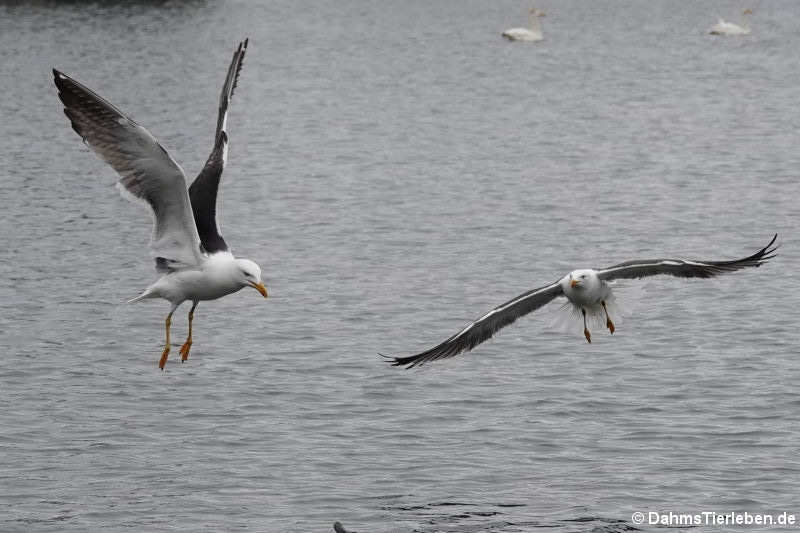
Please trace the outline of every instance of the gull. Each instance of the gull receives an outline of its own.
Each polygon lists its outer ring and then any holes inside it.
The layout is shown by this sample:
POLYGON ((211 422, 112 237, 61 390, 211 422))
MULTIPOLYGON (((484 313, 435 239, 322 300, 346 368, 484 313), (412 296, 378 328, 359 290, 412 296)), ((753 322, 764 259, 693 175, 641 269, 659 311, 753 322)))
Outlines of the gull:
POLYGON ((180 351, 182 362, 187 360, 192 344, 192 321, 199 301, 213 300, 247 287, 254 288, 267 298, 267 291, 262 281, 260 267, 249 259, 234 258, 222 236, 216 218, 216 204, 218 188, 228 153, 227 117, 228 107, 239 77, 248 43, 245 39, 236 49, 226 75, 220 98, 214 146, 202 170, 187 190, 185 172, 149 132, 97 94, 58 70, 53 69, 54 81, 72 127, 89 147, 121 176, 117 186, 126 198, 143 202, 152 210, 153 228, 150 245, 156 271, 163 275, 130 303, 152 298, 163 298, 172 304, 165 321, 166 341, 158 367, 163 370, 170 351, 170 330, 172 314, 186 300, 193 302, 188 317, 188 336, 180 351))
POLYGON ((529 28, 513 28, 506 30, 502 33, 502 36, 511 41, 526 41, 531 42, 543 40, 543 36, 540 23, 539 18, 545 16, 545 12, 532 7, 529 11, 529 28))
POLYGON ((742 24, 738 25, 734 23, 725 21, 723 19, 719 19, 717 23, 709 29, 709 34, 716 35, 732 36, 743 35, 749 35, 751 32, 747 18, 752 12, 749 8, 742 11, 742 24))
POLYGON ((708 278, 750 267, 758 267, 774 257, 777 246, 773 247, 778 234, 766 246, 750 256, 730 261, 704 261, 673 259, 635 260, 625 262, 603 269, 575 269, 562 278, 552 283, 529 291, 493 309, 435 347, 412 356, 390 358, 394 366, 405 366, 409 368, 439 359, 449 358, 470 350, 489 339, 499 330, 511 324, 521 317, 542 307, 558 297, 566 297, 567 304, 582 315, 585 339, 591 344, 591 334, 586 324, 587 317, 605 319, 605 324, 611 334, 616 330, 609 314, 607 304, 614 299, 610 282, 619 279, 635 279, 660 275, 668 275, 685 278, 708 278))

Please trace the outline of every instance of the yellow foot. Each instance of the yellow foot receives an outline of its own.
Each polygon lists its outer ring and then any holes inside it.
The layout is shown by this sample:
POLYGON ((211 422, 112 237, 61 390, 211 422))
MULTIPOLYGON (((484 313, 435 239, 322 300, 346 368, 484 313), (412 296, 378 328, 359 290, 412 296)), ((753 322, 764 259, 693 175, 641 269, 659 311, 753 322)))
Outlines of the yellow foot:
POLYGON ((181 360, 181 362, 185 362, 188 359, 191 346, 192 346, 192 342, 191 340, 187 340, 182 346, 180 350, 181 360))
POLYGON ((159 363, 159 367, 162 371, 163 370, 168 356, 170 352, 170 347, 171 346, 167 345, 164 350, 160 359, 159 363))
POLYGON ((607 319, 607 327, 612 335, 613 335, 615 331, 615 327, 613 323, 610 319, 607 319))
POLYGON ((586 327, 584 330, 584 334, 588 343, 591 343, 591 335, 588 329, 586 327))

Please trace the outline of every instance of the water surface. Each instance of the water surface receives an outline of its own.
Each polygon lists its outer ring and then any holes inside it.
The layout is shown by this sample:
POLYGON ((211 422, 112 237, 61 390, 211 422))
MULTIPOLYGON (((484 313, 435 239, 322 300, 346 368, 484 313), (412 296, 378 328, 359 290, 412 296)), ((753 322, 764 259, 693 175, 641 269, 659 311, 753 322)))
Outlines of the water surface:
MULTIPOLYGON (((792 267, 800 261, 797 94, 800 5, 786 0, 754 4, 753 36, 719 40, 704 34, 718 16, 735 19, 741 6, 734 2, 545 2, 544 42, 528 46, 502 41, 500 31, 525 22, 525 2, 356 2, 294 2, 3 3, 0 7, 0 87, 6 162, 0 193, 4 245, 0 248, 0 450, 2 531, 212 531, 327 532, 336 519, 358 532, 626 531, 633 511, 795 511, 800 486, 797 295, 792 267), (192 358, 157 371, 167 303, 123 304, 155 279, 146 250, 151 225, 146 212, 117 196, 114 172, 82 145, 62 113, 49 70, 55 66, 96 90, 153 132, 193 177, 212 147, 218 91, 235 42, 247 35, 252 39, 229 121, 231 153, 224 180, 223 231, 235 252, 261 264, 271 296, 266 302, 252 290, 198 306, 192 358), (597 330, 593 343, 549 328, 550 310, 525 318, 470 354, 409 372, 389 367, 376 353, 409 354, 437 343, 495 305, 578 267, 600 267, 636 257, 736 258, 757 250, 778 231, 781 253, 770 265, 712 282, 656 278, 613 337, 597 330)), ((174 318, 174 339, 185 336, 185 307, 174 318)))

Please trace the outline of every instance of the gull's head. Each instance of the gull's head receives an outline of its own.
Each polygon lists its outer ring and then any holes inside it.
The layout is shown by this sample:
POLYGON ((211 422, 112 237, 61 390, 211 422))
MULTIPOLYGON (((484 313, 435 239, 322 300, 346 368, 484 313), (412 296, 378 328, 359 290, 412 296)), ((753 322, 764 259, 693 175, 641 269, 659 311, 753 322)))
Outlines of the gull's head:
POLYGON ((529 13, 533 16, 539 17, 543 17, 547 14, 545 12, 534 7, 531 7, 529 13))
POLYGON ((573 270, 568 276, 567 282, 570 288, 575 289, 582 289, 593 284, 593 282, 596 277, 592 271, 587 269, 580 270, 573 270))
POLYGON ((753 11, 749 8, 747 8, 743 10, 742 14, 745 15, 749 15, 753 13, 753 11))
POLYGON ((235 262, 238 269, 239 281, 243 287, 249 286, 254 288, 266 298, 268 295, 266 287, 265 287, 261 278, 261 268, 254 262, 247 259, 236 259, 235 262))

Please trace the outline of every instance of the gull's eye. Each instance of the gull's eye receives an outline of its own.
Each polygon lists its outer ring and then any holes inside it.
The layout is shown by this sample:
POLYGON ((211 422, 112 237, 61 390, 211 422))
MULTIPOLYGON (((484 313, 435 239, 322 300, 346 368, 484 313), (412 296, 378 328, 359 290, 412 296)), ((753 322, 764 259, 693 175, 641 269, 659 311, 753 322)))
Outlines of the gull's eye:
POLYGON ((586 275, 581 275, 581 279, 586 279, 586 275))

